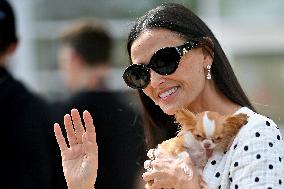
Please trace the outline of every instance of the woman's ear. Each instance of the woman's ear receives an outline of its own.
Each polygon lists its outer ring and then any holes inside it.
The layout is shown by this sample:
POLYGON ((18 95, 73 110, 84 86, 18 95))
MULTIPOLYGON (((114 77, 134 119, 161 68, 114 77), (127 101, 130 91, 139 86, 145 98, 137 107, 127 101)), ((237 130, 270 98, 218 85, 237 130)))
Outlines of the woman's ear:
POLYGON ((207 67, 208 65, 212 66, 213 61, 213 57, 208 53, 208 51, 203 48, 202 49, 202 50, 204 57, 203 65, 204 69, 209 69, 207 67))
POLYGON ((204 67, 206 70, 208 65, 212 65, 214 57, 214 44, 211 38, 209 37, 203 37, 200 43, 200 47, 201 46, 204 57, 204 67))

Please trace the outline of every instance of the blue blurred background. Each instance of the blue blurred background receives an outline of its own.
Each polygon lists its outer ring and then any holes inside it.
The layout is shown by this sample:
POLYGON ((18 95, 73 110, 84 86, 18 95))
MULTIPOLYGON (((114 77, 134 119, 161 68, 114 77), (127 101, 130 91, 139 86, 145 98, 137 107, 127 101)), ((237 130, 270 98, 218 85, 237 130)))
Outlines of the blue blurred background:
POLYGON ((164 2, 178 2, 190 8, 206 22, 219 40, 225 51, 243 87, 257 109, 277 122, 282 130, 284 129, 284 27, 284 0, 237 0, 183 0, 177 1, 143 0, 138 1, 132 0, 29 0, 10 0, 16 12, 20 43, 17 53, 10 61, 10 69, 16 78, 21 80, 32 90, 52 100, 67 97, 68 93, 64 87, 57 65, 58 35, 64 28, 76 20, 84 18, 96 20, 105 26, 115 40, 112 56, 113 61, 111 74, 108 80, 109 87, 114 90, 130 90, 125 86, 121 77, 123 70, 128 64, 128 59, 125 46, 127 34, 134 20, 148 10, 164 2))

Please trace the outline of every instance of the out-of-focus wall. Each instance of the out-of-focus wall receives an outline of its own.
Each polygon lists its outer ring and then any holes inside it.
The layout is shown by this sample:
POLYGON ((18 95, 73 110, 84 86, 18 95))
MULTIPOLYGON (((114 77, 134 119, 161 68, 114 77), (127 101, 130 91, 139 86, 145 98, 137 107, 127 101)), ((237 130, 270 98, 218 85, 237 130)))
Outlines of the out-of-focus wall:
MULTIPOLYGON (((147 10, 165 1, 142 0, 144 1, 122 0, 109 1, 101 0, 19 0, 10 0, 16 9, 18 22, 20 41, 20 47, 16 55, 12 60, 11 69, 16 77, 21 79, 33 90, 51 99, 58 98, 67 95, 57 68, 56 54, 58 45, 56 39, 61 30, 75 20, 85 18, 97 20, 104 24, 116 41, 113 53, 113 70, 109 80, 110 87, 114 89, 126 89, 121 77, 122 71, 128 64, 128 59, 125 47, 127 35, 133 21, 147 10)), ((284 126, 284 102, 282 98, 284 94, 284 27, 283 23, 284 17, 284 0, 269 1, 265 0, 184 0, 169 2, 177 2, 186 5, 203 18, 213 31, 223 47, 229 58, 243 87, 259 111, 274 119, 277 123, 284 126)))

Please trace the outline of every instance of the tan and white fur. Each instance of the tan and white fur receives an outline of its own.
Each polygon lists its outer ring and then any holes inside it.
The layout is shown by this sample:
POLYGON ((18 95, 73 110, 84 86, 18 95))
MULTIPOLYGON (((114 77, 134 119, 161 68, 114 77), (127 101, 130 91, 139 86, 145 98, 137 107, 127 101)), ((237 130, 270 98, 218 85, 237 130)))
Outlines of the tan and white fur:
POLYGON ((205 155, 205 151, 202 147, 200 143, 194 137, 191 132, 185 132, 181 130, 176 137, 167 140, 158 145, 156 149, 152 152, 151 149, 148 153, 148 157, 150 156, 151 158, 155 157, 164 156, 172 158, 183 158, 182 154, 183 152, 187 152, 195 165, 198 165, 202 169, 205 165, 207 161, 207 159, 205 155))
POLYGON ((217 151, 221 151, 223 152, 227 150, 236 135, 239 131, 241 127, 248 123, 248 116, 242 113, 235 115, 227 115, 227 116, 219 114, 218 112, 208 111, 196 114, 196 115, 188 110, 184 109, 179 111, 175 115, 176 120, 180 125, 183 132, 190 131, 196 140, 200 142, 201 145, 207 152, 211 150, 217 151))
MULTIPOLYGON (((243 125, 247 123, 248 116, 245 114, 241 114, 225 116, 220 114, 216 112, 208 111, 197 114, 194 114, 188 110, 184 109, 179 111, 175 115, 176 121, 181 127, 181 129, 177 136, 173 138, 167 140, 158 145, 156 149, 149 150, 147 155, 152 160, 161 155, 164 157, 177 158, 181 157, 182 153, 187 152, 192 160, 194 164, 197 169, 200 179, 200 184, 202 188, 209 188, 204 181, 202 175, 203 169, 207 162, 209 156, 211 156, 213 151, 220 151, 224 152, 229 147, 235 136, 243 125)), ((148 183, 146 186, 147 189, 151 183, 148 183)))
MULTIPOLYGON (((176 137, 167 140, 158 145, 156 149, 150 149, 147 154, 147 156, 152 160, 147 160, 146 162, 145 168, 148 169, 147 167, 149 166, 150 162, 156 158, 170 158, 183 160, 185 151, 187 153, 188 153, 193 163, 197 169, 199 176, 200 185, 201 185, 204 189, 206 185, 201 175, 203 169, 207 161, 207 157, 206 156, 205 151, 200 144, 194 137, 191 133, 192 132, 186 132, 180 131, 176 137)), ((145 187, 147 189, 152 188, 150 187, 152 183, 152 182, 148 182, 145 187)), ((187 166, 186 164, 182 164, 182 166, 187 166)))

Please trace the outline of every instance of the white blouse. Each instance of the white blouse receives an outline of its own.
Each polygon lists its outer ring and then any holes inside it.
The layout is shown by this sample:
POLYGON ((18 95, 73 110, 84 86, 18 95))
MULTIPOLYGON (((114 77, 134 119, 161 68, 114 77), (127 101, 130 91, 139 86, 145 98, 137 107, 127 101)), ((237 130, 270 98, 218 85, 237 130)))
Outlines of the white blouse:
POLYGON ((234 114, 244 113, 249 116, 248 122, 240 131, 237 135, 228 151, 221 154, 219 153, 214 153, 205 166, 203 174, 206 182, 207 182, 210 189, 253 189, 284 189, 284 142, 278 127, 272 120, 262 115, 256 113, 246 107, 243 107, 234 114))

